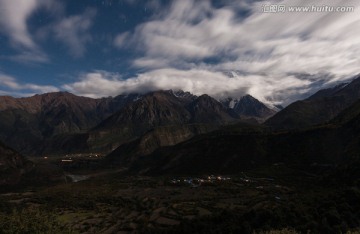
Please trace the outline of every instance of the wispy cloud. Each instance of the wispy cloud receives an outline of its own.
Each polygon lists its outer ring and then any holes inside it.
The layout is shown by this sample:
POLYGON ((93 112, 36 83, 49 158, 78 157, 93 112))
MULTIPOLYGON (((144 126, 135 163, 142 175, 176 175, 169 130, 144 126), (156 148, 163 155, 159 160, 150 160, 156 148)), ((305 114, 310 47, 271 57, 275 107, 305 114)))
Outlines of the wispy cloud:
POLYGON ((14 93, 19 95, 17 96, 26 96, 31 93, 41 93, 54 92, 59 91, 59 89, 53 86, 49 85, 41 85, 29 83, 22 83, 18 81, 13 77, 5 74, 0 73, 0 86, 2 90, 0 90, 1 93, 5 94, 10 93, 14 93))
POLYGON ((30 16, 37 10, 41 8, 46 9, 50 11, 55 11, 62 7, 56 1, 50 0, 10 0, 12 1, 4 0, 0 0, 0 32, 6 35, 9 39, 10 44, 15 50, 20 51, 18 55, 8 57, 12 60, 23 62, 48 62, 48 56, 41 50, 40 46, 36 43, 31 35, 27 22, 30 16))
POLYGON ((87 9, 83 14, 66 17, 64 18, 53 26, 56 40, 57 39, 64 43, 68 47, 70 54, 76 57, 80 57, 83 56, 86 50, 86 44, 91 41, 91 35, 89 31, 96 13, 96 9, 87 9))
POLYGON ((79 57, 83 56, 86 50, 86 44, 92 39, 89 31, 96 13, 95 9, 86 9, 83 14, 67 16, 65 11, 64 2, 53 0, 0 0, 0 32, 8 37, 10 45, 17 51, 17 55, 8 56, 7 58, 14 61, 29 63, 40 63, 49 62, 49 56, 44 52, 39 44, 36 40, 36 34, 40 34, 47 39, 51 36, 66 45, 69 49, 69 53, 75 57, 79 57), (54 19, 42 28, 34 31, 30 31, 28 23, 29 18, 38 10, 44 10, 52 15, 54 19))
POLYGON ((352 76, 359 73, 360 61, 357 57, 360 51, 360 16, 358 12, 360 3, 353 0, 345 1, 286 0, 273 2, 255 1, 223 1, 222 8, 217 8, 209 1, 182 0, 173 2, 171 6, 149 21, 138 26, 132 34, 119 34, 120 43, 114 44, 121 49, 124 44, 132 45, 143 54, 139 57, 133 60, 133 66, 147 71, 132 79, 136 80, 142 77, 151 77, 154 86, 163 86, 161 76, 167 76, 166 70, 181 75, 175 80, 179 80, 179 87, 196 93, 203 92, 218 95, 221 91, 246 90, 261 100, 287 103, 311 93, 320 87, 319 83, 315 84, 309 77, 322 79, 321 84, 325 86, 335 82, 347 79, 352 76), (279 4, 288 6, 321 6, 325 5, 338 6, 355 6, 355 11, 346 13, 322 12, 305 12, 265 13, 261 11, 264 4, 279 4), (203 71, 208 77, 212 74, 217 75, 226 72, 234 71, 235 77, 231 78, 219 78, 222 82, 204 77, 201 81, 191 77, 194 71, 203 71), (239 14, 239 9, 247 10, 247 14, 239 14), (188 82, 198 85, 188 87, 188 82), (293 74, 309 74, 300 77, 293 74), (155 73, 158 77, 153 77, 155 73))
POLYGON ((125 33, 120 34, 115 37, 114 41, 114 45, 117 47, 121 48, 127 46, 126 43, 129 39, 129 34, 130 34, 129 32, 125 32, 125 33))
POLYGON ((18 62, 25 63, 25 64, 30 63, 45 63, 49 62, 49 57, 44 52, 40 51, 23 51, 16 55, 8 56, 7 59, 18 62))
POLYGON ((34 10, 41 6, 41 2, 37 0, 17 0, 11 1, 5 0, 1 0, 0 3, 1 14, 0 15, 0 22, 2 30, 8 34, 11 39, 13 46, 20 46, 24 48, 31 49, 35 49, 37 48, 36 44, 33 40, 29 33, 26 21, 31 14, 34 10))

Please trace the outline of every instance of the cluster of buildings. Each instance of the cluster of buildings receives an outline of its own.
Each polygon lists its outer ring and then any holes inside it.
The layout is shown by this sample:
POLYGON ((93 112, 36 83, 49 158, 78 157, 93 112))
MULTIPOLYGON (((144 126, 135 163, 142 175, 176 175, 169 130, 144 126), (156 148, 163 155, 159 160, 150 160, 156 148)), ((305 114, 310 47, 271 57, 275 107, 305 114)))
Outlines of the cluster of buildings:
POLYGON ((210 175, 210 176, 201 177, 201 178, 196 177, 194 178, 190 177, 182 178, 174 178, 170 180, 170 184, 173 185, 188 185, 192 187, 196 187, 204 185, 213 185, 213 184, 225 181, 231 180, 231 177, 219 176, 210 175))

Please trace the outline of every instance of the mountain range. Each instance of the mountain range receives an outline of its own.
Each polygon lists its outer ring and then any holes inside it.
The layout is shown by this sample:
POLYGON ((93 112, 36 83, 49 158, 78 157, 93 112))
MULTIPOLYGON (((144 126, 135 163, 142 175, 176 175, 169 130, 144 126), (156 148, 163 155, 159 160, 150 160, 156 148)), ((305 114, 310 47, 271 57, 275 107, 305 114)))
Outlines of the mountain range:
POLYGON ((359 87, 360 77, 350 83, 320 91, 303 101, 299 101, 290 105, 266 121, 264 125, 236 124, 220 128, 215 131, 195 136, 190 139, 174 145, 159 144, 149 147, 143 143, 147 141, 154 142, 159 138, 159 134, 153 133, 131 142, 122 145, 107 156, 108 164, 116 164, 129 169, 131 173, 158 174, 187 174, 216 173, 237 173, 242 170, 277 163, 284 163, 297 166, 326 165, 350 164, 355 161, 359 160, 360 144, 360 106, 359 87))
MULTIPOLYGON (((184 91, 157 91, 141 95, 134 94, 98 99, 79 97, 69 93, 53 93, 24 98, 1 97, 0 114, 0 135, 3 142, 20 152, 30 155, 59 154, 71 152, 102 152, 109 155, 102 161, 101 168, 113 167, 125 168, 128 173, 143 174, 188 174, 211 173, 237 173, 242 170, 277 163, 300 166, 349 164, 359 160, 360 143, 360 78, 356 77, 352 82, 327 89, 319 91, 305 100, 295 102, 274 115, 274 111, 249 95, 236 99, 217 100, 207 95, 196 96, 184 91), (270 117, 264 124, 260 121, 270 117)), ((2 171, 20 175, 28 161, 17 152, 1 144, 2 155, 1 162, 2 171)))
POLYGON ((208 95, 198 97, 187 92, 170 90, 153 92, 143 95, 133 94, 97 99, 81 97, 65 92, 50 93, 26 98, 0 97, 0 140, 18 151, 27 155, 34 155, 55 154, 69 152, 77 152, 93 150, 108 151, 127 141, 138 137, 150 130, 159 126, 192 124, 197 123, 203 123, 217 125, 229 124, 238 121, 250 121, 268 117, 275 113, 250 95, 238 101, 238 107, 233 109, 226 106, 208 95))

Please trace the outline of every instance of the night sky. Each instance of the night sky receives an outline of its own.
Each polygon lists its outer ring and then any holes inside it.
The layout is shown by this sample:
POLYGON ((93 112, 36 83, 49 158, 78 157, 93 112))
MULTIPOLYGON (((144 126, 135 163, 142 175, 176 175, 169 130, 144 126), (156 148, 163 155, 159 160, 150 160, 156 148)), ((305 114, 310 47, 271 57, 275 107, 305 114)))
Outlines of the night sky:
POLYGON ((141 93, 162 89, 182 89, 198 95, 205 93, 218 97, 238 97, 249 93, 267 104, 287 104, 299 98, 304 98, 321 88, 330 86, 350 79, 359 73, 360 35, 360 15, 358 11, 359 1, 309 1, 291 0, 280 1, 220 0, 216 1, 196 0, 161 1, 157 0, 142 1, 137 0, 0 0, 0 95, 21 96, 29 96, 39 93, 62 91, 68 91, 79 95, 93 97, 114 96, 120 94, 135 92, 141 93), (351 12, 289 12, 288 6, 350 6, 355 9, 351 12), (286 12, 263 12, 264 6, 279 5, 286 6, 286 12))

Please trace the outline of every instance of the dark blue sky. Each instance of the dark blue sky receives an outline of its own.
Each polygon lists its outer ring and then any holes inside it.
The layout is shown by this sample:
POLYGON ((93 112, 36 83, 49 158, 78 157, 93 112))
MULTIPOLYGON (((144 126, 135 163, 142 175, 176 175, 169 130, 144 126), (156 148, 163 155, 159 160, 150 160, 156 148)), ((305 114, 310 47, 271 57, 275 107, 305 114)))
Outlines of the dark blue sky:
MULTIPOLYGON (((40 93, 64 90, 80 95, 93 97, 110 96, 133 92, 144 92, 160 89, 181 89, 198 94, 206 93, 219 97, 231 96, 238 97, 248 93, 269 104, 286 104, 298 98, 302 98, 319 89, 350 78, 358 73, 359 62, 360 16, 357 11, 358 1, 346 1, 346 6, 353 6, 353 12, 289 12, 288 7, 297 6, 305 7, 315 5, 329 4, 329 1, 314 1, 286 0, 274 1, 226 0, 213 1, 207 0, 145 0, 0 0, 0 95, 27 96, 40 93), (286 12, 268 13, 261 10, 270 5, 286 5, 286 12)), ((334 0, 332 6, 344 6, 341 0, 334 0)))

